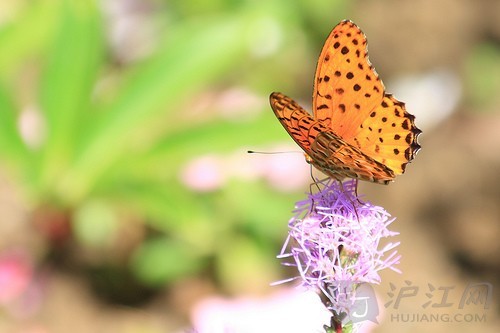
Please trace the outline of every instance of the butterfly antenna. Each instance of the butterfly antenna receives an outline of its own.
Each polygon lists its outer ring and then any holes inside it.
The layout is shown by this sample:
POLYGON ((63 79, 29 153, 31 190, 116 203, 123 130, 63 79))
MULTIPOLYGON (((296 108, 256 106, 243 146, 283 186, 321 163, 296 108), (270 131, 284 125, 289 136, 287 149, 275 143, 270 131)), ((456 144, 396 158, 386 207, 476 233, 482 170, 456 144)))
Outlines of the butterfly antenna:
POLYGON ((247 150, 247 153, 250 154, 270 154, 268 155, 274 154, 291 153, 302 153, 304 152, 298 151, 288 151, 270 152, 257 151, 251 150, 247 150))

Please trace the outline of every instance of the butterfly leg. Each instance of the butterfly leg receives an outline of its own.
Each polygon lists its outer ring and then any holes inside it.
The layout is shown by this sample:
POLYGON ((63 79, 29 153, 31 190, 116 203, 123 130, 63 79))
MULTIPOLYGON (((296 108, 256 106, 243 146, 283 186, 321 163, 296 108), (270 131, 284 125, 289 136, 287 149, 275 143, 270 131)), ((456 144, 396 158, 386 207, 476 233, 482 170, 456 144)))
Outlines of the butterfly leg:
POLYGON ((322 183, 324 181, 322 180, 315 179, 312 173, 312 169, 310 175, 311 175, 312 181, 309 185, 309 190, 311 201, 311 205, 310 209, 309 214, 313 213, 315 210, 315 204, 313 194, 313 187, 316 186, 318 192, 321 192, 321 190, 318 184, 322 183))
POLYGON ((321 191, 320 186, 319 188, 318 183, 319 183, 323 182, 321 180, 319 181, 314 177, 313 172, 313 167, 312 165, 308 165, 310 166, 310 176, 312 180, 312 183, 310 183, 310 192, 312 195, 312 186, 316 185, 315 186, 317 187, 318 191, 321 191))
MULTIPOLYGON (((343 191, 350 202, 353 208, 358 222, 360 221, 356 206, 355 202, 352 199, 350 194, 346 191, 344 187, 344 183, 341 181, 339 181, 340 184, 343 191)), ((355 180, 355 191, 356 199, 361 205, 361 201, 359 201, 357 194, 357 188, 358 182, 359 181, 355 180)))
POLYGON ((324 187, 327 182, 332 178, 328 176, 322 179, 315 178, 313 174, 313 170, 311 165, 310 175, 312 180, 312 181, 309 185, 309 192, 311 195, 311 205, 310 212, 308 213, 312 213, 314 211, 315 205, 314 198, 312 197, 313 191, 313 189, 314 185, 317 189, 318 194, 322 191, 320 185, 324 187))
POLYGON ((359 200, 358 189, 358 181, 359 181, 358 179, 354 179, 355 183, 355 189, 354 194, 355 192, 356 199, 358 202, 358 203, 362 205, 364 203, 359 200))

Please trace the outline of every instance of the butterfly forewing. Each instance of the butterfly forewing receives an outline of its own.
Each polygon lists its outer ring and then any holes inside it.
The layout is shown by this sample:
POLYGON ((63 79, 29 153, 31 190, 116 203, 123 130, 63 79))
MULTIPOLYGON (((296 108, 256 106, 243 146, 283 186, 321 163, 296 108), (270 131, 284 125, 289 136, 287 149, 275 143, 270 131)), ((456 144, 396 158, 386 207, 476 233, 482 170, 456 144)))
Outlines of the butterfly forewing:
POLYGON ((369 61, 367 51, 367 41, 365 35, 353 22, 346 20, 338 24, 332 31, 328 37, 323 48, 318 61, 315 77, 313 95, 313 110, 315 118, 323 121, 345 140, 352 143, 350 139, 355 135, 361 122, 367 117, 370 111, 381 103, 384 92, 384 86, 369 61))

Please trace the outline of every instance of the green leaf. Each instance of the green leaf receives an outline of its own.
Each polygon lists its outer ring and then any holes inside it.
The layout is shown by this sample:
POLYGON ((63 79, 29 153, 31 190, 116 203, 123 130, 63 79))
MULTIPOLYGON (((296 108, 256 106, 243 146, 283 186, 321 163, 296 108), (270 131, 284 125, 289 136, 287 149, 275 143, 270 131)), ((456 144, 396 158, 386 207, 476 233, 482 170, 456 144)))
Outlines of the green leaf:
POLYGON ((75 143, 83 115, 89 111, 91 94, 103 59, 103 33, 99 15, 95 1, 89 0, 84 0, 76 2, 67 0, 62 5, 59 26, 41 82, 40 103, 41 109, 46 118, 47 136, 42 155, 40 183, 42 188, 53 187, 55 182, 71 162, 71 158, 75 148, 75 143))

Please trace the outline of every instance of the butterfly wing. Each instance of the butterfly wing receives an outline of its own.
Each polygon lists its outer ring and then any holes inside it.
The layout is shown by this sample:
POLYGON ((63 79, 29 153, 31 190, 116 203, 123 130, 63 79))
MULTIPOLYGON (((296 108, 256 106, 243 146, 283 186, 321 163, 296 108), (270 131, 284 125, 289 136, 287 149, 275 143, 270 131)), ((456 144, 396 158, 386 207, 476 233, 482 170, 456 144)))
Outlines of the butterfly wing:
MULTIPOLYGON (((338 24, 332 31, 326 41, 319 58, 315 78, 313 97, 313 109, 315 118, 321 121, 345 141, 376 161, 386 166, 393 171, 394 176, 403 173, 407 164, 414 156, 420 147, 417 142, 418 134, 422 132, 414 125, 414 117, 406 112, 404 104, 385 92, 384 86, 368 59, 366 36, 353 22, 346 20, 338 24)), ((376 173, 372 175, 374 179, 382 178, 386 176, 376 173)))
POLYGON ((389 94, 386 94, 383 99, 380 105, 374 108, 369 115, 359 126, 359 130, 353 138, 353 144, 366 154, 393 170, 395 175, 404 173, 406 166, 414 157, 420 148, 416 138, 422 131, 415 126, 414 121, 415 117, 406 111, 404 103, 399 101, 389 94))
POLYGON ((337 134, 349 141, 356 133, 362 121, 369 115, 370 111, 381 103, 384 95, 384 87, 369 61, 366 48, 367 42, 365 35, 353 22, 346 20, 338 24, 332 31, 328 37, 323 48, 318 61, 315 77, 313 96, 313 111, 316 119, 323 121, 326 125, 334 129, 337 134))
POLYGON ((294 140, 304 151, 308 155, 311 150, 311 145, 314 141, 318 133, 319 133, 328 129, 318 121, 312 118, 311 115, 292 99, 280 93, 274 92, 270 95, 270 104, 276 116, 285 129, 294 140))

